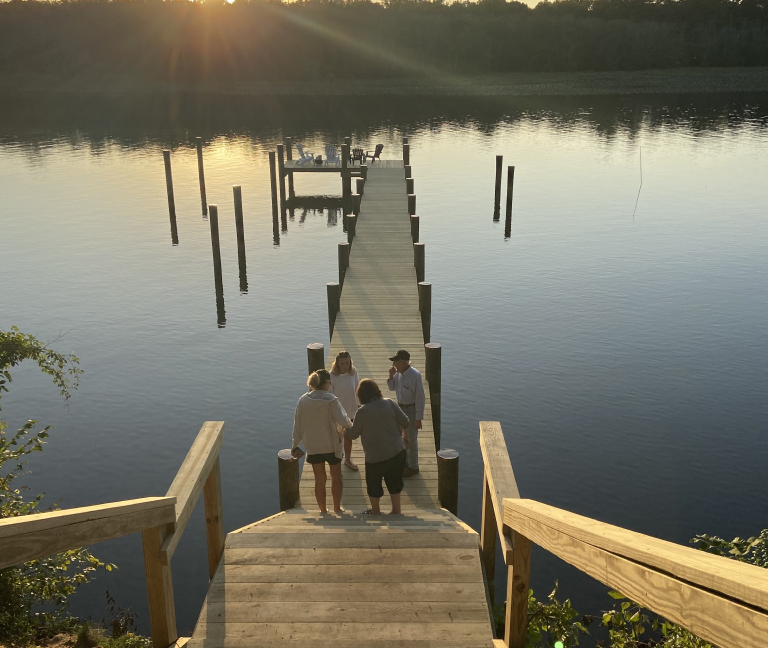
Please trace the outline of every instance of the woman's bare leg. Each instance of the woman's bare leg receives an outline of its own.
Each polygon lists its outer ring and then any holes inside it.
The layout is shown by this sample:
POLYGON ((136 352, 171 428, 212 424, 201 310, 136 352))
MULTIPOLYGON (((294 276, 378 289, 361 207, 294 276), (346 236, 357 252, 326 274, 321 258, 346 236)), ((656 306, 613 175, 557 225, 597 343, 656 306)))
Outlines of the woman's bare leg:
POLYGON ((332 482, 332 495, 334 507, 334 512, 338 513, 341 512, 341 503, 343 488, 343 481, 341 469, 341 463, 334 465, 330 465, 331 478, 332 482))
POLYGON ((320 509, 321 513, 327 513, 326 500, 326 490, 327 476, 324 462, 316 464, 311 464, 313 469, 315 481, 315 494, 318 505, 320 509))
POLYGON ((392 505, 392 509, 391 514, 401 514, 401 492, 396 494, 390 494, 392 505))
POLYGON ((352 460, 351 456, 352 452, 353 441, 345 435, 344 438, 344 450, 345 458, 344 462, 351 470, 357 471, 358 467, 352 460))
POLYGON ((373 514, 379 514, 381 513, 380 508, 380 498, 377 498, 369 497, 371 505, 371 510, 373 514))

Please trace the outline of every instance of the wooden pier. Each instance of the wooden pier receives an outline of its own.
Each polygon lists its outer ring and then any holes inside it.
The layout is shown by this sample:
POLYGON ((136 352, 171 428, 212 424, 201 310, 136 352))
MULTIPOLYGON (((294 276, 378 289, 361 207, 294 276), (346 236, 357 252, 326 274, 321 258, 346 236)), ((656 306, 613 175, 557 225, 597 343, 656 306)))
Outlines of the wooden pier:
MULTIPOLYGON (((348 256, 341 255, 341 299, 335 286, 329 314, 332 333, 326 367, 340 350, 349 351, 361 376, 373 378, 384 390, 392 353, 401 348, 410 350, 412 363, 426 376, 427 408, 419 437, 420 473, 406 480, 402 515, 360 515, 368 503, 364 483, 364 458, 358 441, 352 451, 360 472, 344 468, 343 514, 321 514, 316 506, 311 468, 299 476, 297 460, 281 459, 296 482, 281 493, 282 512, 224 535, 218 452, 223 442, 223 422, 206 422, 165 496, 0 520, 0 568, 134 532, 141 532, 154 648, 255 648, 301 646, 305 648, 443 648, 525 648, 531 544, 537 544, 626 596, 721 648, 763 648, 768 632, 768 570, 653 538, 520 497, 500 422, 480 422, 480 440, 483 462, 482 522, 479 534, 446 509, 455 509, 455 493, 445 487, 445 463, 455 456, 436 452, 435 429, 439 419, 439 371, 428 369, 440 347, 427 341, 425 296, 432 293, 416 281, 424 271, 413 202, 406 193, 410 167, 396 160, 370 166, 348 256), (205 503, 209 589, 192 637, 177 637, 170 559, 201 493, 205 503), (504 636, 495 639, 492 612, 498 547, 507 577, 504 636)), ((321 345, 310 345, 310 365, 323 351, 321 345)))

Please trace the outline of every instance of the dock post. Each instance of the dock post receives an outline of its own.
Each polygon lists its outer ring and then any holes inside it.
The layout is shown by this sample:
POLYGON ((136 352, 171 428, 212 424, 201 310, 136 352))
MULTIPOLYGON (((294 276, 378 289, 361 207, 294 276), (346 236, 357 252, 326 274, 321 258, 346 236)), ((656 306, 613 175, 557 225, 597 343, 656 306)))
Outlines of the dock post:
POLYGON ((202 139, 201 137, 196 137, 196 144, 198 167, 199 182, 200 188, 202 211, 203 215, 207 215, 207 203, 205 182, 203 158, 202 139))
POLYGON ((425 343, 426 363, 425 376, 429 384, 431 407, 436 447, 438 450, 441 445, 441 417, 440 413, 441 387, 441 345, 437 343, 425 343))
POLYGON ((356 229, 357 215, 351 214, 347 216, 347 241, 351 244, 354 239, 356 233, 356 229))
POLYGON ((351 137, 345 137, 344 139, 344 143, 348 148, 349 150, 351 147, 351 137))
POLYGON ((411 230, 411 234, 413 243, 419 242, 419 216, 415 215, 410 215, 411 230))
POLYGON ((362 197, 364 191, 365 179, 362 177, 360 177, 356 179, 356 193, 360 195, 362 197))
POLYGON ((481 522, 480 543, 481 553, 484 565, 486 579, 488 586, 488 591, 491 607, 495 601, 495 576, 496 554, 496 537, 498 532, 492 496, 488 479, 487 471, 484 471, 481 522))
POLYGON ((505 238, 509 238, 511 234, 512 202, 513 202, 513 191, 515 168, 514 166, 509 166, 508 169, 507 188, 506 205, 505 234, 505 238))
POLYGON ((170 150, 164 150, 163 152, 165 171, 167 194, 170 222, 173 245, 178 245, 178 236, 176 218, 173 184, 171 167, 170 150))
POLYGON ((438 498, 440 505, 454 515, 457 515, 459 476, 459 454, 456 450, 450 449, 442 449, 437 452, 438 480, 438 498))
POLYGON ((406 178, 406 193, 410 195, 410 194, 414 194, 414 179, 412 178, 406 178))
POLYGON ((425 275, 425 243, 418 242, 413 244, 414 248, 414 265, 416 269, 417 278, 417 282, 423 282, 425 275))
MULTIPOLYGON (((288 175, 288 197, 290 201, 295 199, 294 183, 293 172, 289 170, 288 175)), ((286 154, 286 158, 288 161, 292 161, 292 137, 285 137, 284 142, 286 154)))
POLYGON ((300 497, 299 486, 300 482, 299 465, 299 460, 293 457, 291 449, 284 449, 278 452, 279 503, 281 512, 287 510, 294 508, 300 497))
POLYGON ((218 456, 205 482, 203 494, 206 524, 207 551, 208 555, 209 579, 213 578, 223 555, 225 543, 225 537, 223 521, 223 508, 221 484, 220 462, 218 456))
POLYGON ((507 586, 507 601, 505 617, 505 633, 504 642, 511 648, 524 648, 526 641, 528 598, 530 579, 531 540, 519 533, 512 530, 512 543, 513 547, 511 564, 508 565, 507 586))
POLYGON ((361 164, 360 166, 361 178, 367 181, 367 176, 368 168, 367 164, 361 164))
POLYGON ((244 223, 241 187, 237 184, 233 189, 235 213, 235 218, 237 239, 240 288, 241 293, 246 294, 248 289, 246 259, 244 231, 244 223))
POLYGON ((340 282, 328 282, 327 285, 328 312, 329 324, 329 332, 332 335, 336 317, 340 309, 341 287, 340 282))
POLYGON ((497 155, 496 158, 495 192, 494 203, 494 221, 498 221, 500 216, 500 208, 501 188, 503 165, 503 155, 497 155))
POLYGON ((287 224, 285 221, 286 215, 286 193, 285 178, 286 174, 285 167, 285 161, 284 144, 277 144, 277 151, 278 172, 279 185, 280 207, 281 218, 283 222, 283 230, 287 230, 287 224))
POLYGON ((403 145, 403 160, 404 166, 406 166, 410 165, 410 145, 406 143, 404 144, 403 145))
POLYGON ((340 242, 338 244, 339 284, 343 287, 344 279, 346 270, 349 266, 350 250, 350 246, 349 242, 340 242))
POLYGON ((410 216, 416 214, 416 198, 415 194, 408 194, 407 198, 408 204, 408 212, 410 216))
POLYGON ((174 644, 178 638, 175 611, 172 577, 170 564, 163 564, 161 557, 161 548, 167 533, 166 525, 142 530, 142 540, 144 559, 144 565, 150 616, 150 624, 153 647, 158 648, 174 644))
POLYGON ((405 177, 406 179, 412 177, 412 168, 411 166, 406 164, 405 166, 404 164, 405 177))
POLYGON ((352 212, 355 216, 359 215, 360 211, 361 203, 361 196, 358 192, 353 194, 351 194, 352 212))
POLYGON ((307 347, 308 375, 319 369, 323 369, 325 366, 325 360, 324 345, 321 343, 310 343, 307 347))
POLYGON ((271 191, 272 207, 273 225, 273 241, 275 245, 279 245, 280 241, 280 233, 278 207, 276 173, 275 153, 270 151, 269 156, 270 177, 271 191))
POLYGON ((419 282, 418 287, 419 310, 421 314, 424 343, 430 343, 431 323, 432 284, 428 282, 419 282))
POLYGON ((341 148, 341 156, 342 196, 343 212, 346 213, 350 212, 349 205, 349 198, 351 194, 351 177, 349 174, 348 166, 349 160, 349 146, 345 143, 341 148))
POLYGON ((217 205, 212 205, 209 205, 209 221, 212 247, 217 311, 217 322, 219 327, 224 327, 226 322, 224 304, 222 273, 217 205))
POLYGON ((402 142, 404 145, 409 143, 409 140, 407 136, 405 136, 402 138, 402 142))

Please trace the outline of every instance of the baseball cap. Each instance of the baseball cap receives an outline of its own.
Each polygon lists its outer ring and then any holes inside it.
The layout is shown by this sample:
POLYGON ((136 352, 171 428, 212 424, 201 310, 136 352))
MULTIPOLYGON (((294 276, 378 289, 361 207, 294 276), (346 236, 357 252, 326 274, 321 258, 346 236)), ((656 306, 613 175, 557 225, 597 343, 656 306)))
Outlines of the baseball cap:
POLYGON ((398 350, 395 356, 389 358, 390 361, 410 361, 410 353, 405 350, 398 350))

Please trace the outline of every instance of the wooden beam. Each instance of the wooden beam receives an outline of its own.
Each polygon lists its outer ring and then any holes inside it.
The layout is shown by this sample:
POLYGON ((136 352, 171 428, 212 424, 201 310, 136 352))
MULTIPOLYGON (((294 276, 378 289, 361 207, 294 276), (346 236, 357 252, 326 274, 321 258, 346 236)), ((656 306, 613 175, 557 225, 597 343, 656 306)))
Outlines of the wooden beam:
POLYGON ((0 520, 0 569, 32 560, 49 556, 67 550, 115 538, 148 528, 175 524, 175 497, 156 497, 138 499, 11 518, 0 520))
POLYGON ((498 531, 496 524, 496 517, 494 512, 489 489, 487 471, 484 476, 480 539, 481 553, 483 560, 491 605, 495 603, 495 575, 496 553, 496 538, 498 531))
POLYGON ((223 522, 223 508, 221 488, 220 464, 218 456, 204 486, 204 499, 208 556, 209 577, 213 578, 224 551, 225 537, 223 522))
POLYGON ((207 421, 203 425, 167 493, 167 497, 176 497, 176 529, 164 539, 161 551, 166 565, 172 556, 211 471, 218 460, 219 452, 223 442, 224 421, 207 421))
POLYGON ((513 543, 512 564, 508 567, 507 590, 507 601, 505 615, 505 643, 511 648, 525 648, 526 644, 528 601, 530 570, 531 540, 516 531, 513 531, 513 543))
MULTIPOLYGON (((566 534, 513 508, 514 500, 505 500, 505 522, 537 544, 608 586, 621 592, 628 598, 653 611, 670 621, 684 627, 703 639, 723 648, 763 648, 768 631, 768 613, 742 604, 724 596, 721 592, 707 590, 646 565, 631 560, 566 534)), ((765 570, 755 566, 747 566, 758 575, 765 570)), ((741 563, 730 561, 737 569, 741 563)), ((635 534, 642 543, 643 534, 635 534)))
POLYGON ((665 572, 677 578, 761 609, 768 610, 768 570, 659 539, 598 521, 531 500, 518 499, 505 502, 505 521, 513 512, 539 522, 564 535, 665 572))
POLYGON ((165 527, 160 526, 142 531, 142 540, 144 555, 144 563, 150 618, 151 634, 154 648, 167 648, 178 639, 176 624, 173 588, 170 565, 161 562, 161 547, 165 534, 165 527))

